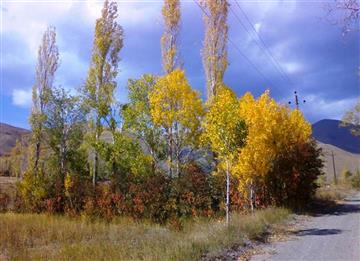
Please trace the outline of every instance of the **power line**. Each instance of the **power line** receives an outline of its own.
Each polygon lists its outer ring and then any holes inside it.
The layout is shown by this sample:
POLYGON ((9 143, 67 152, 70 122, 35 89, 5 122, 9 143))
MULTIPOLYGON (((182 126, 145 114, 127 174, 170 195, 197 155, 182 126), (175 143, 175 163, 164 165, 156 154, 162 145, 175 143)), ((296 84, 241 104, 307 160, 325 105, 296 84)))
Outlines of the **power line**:
POLYGON ((253 39, 255 43, 270 59, 269 59, 272 63, 274 66, 274 67, 279 73, 284 80, 287 81, 288 79, 286 78, 280 68, 280 71, 276 63, 273 61, 274 59, 270 53, 261 45, 260 44, 258 41, 248 29, 237 14, 236 13, 231 7, 230 5, 229 7, 230 10, 234 16, 238 21, 243 28, 253 39))
POLYGON ((293 83, 291 79, 288 74, 284 71, 279 63, 273 55, 269 48, 263 39, 260 35, 256 30, 253 24, 250 19, 246 13, 242 8, 239 3, 236 0, 234 1, 244 16, 247 21, 250 25, 253 31, 257 36, 260 41, 264 47, 266 51, 271 58, 282 74, 290 83, 290 84, 294 84, 293 83))
MULTIPOLYGON (((254 63, 247 57, 235 43, 228 35, 227 38, 227 39, 245 60, 257 71, 270 86, 274 86, 270 80, 266 77, 254 63)), ((199 3, 195 0, 193 0, 195 3, 202 11, 206 16, 210 18, 210 16, 199 3)))

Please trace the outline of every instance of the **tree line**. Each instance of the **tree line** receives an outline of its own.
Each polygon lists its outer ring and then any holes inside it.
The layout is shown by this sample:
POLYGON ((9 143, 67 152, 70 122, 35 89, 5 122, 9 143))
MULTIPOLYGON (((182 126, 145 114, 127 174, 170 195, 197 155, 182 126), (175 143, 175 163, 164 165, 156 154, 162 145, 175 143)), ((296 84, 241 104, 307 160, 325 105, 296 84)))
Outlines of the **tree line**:
POLYGON ((276 102, 267 91, 256 99, 250 92, 238 98, 232 89, 224 84, 223 77, 228 64, 227 53, 227 22, 228 4, 226 0, 205 0, 201 2, 204 13, 205 34, 202 55, 206 78, 207 99, 205 103, 188 82, 178 50, 178 41, 180 32, 181 10, 179 0, 164 0, 162 14, 164 21, 164 32, 161 40, 163 75, 144 74, 138 79, 128 79, 128 102, 120 105, 115 96, 120 58, 120 52, 124 44, 124 31, 117 21, 117 3, 105 0, 100 19, 96 20, 91 60, 86 81, 75 95, 53 83, 59 64, 59 52, 56 42, 56 30, 50 26, 44 34, 38 53, 30 123, 32 132, 28 147, 19 149, 20 143, 13 149, 13 158, 27 158, 26 169, 18 186, 18 209, 26 211, 44 211, 74 215, 100 216, 110 219, 119 214, 162 222, 193 216, 226 215, 228 221, 230 211, 259 208, 274 205, 297 207, 304 205, 311 199, 317 186, 316 180, 321 173, 320 151, 311 137, 311 125, 306 121, 301 112, 276 102))

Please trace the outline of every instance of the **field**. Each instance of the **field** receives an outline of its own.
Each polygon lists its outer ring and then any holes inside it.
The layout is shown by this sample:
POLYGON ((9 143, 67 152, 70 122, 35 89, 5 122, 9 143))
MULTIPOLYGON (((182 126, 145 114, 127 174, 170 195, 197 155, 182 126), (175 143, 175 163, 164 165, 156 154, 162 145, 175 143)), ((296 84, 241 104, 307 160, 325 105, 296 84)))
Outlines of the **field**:
POLYGON ((242 244, 244 240, 256 238, 266 231, 269 226, 280 222, 287 218, 289 214, 289 210, 272 208, 274 209, 258 210, 254 214, 242 215, 233 215, 229 227, 222 221, 211 219, 202 219, 185 222, 182 230, 178 231, 172 228, 144 222, 138 223, 124 218, 115 220, 111 223, 97 222, 91 222, 85 219, 72 219, 62 216, 49 216, 41 214, 20 214, 10 213, 0 214, 0 259, 23 260, 135 260, 199 260, 205 254, 210 257, 215 256, 223 249, 242 244))

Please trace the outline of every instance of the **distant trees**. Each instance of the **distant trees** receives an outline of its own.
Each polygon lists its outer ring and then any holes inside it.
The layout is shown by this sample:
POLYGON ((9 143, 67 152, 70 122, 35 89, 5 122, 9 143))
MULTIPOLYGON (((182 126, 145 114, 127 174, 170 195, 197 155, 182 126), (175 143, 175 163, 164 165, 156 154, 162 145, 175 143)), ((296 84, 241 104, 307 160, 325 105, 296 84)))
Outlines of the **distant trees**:
POLYGON ((345 114, 342 119, 341 126, 346 127, 350 127, 350 129, 351 133, 355 136, 360 136, 360 101, 357 101, 357 102, 353 108, 347 112, 345 114))
POLYGON ((227 0, 203 0, 202 4, 206 14, 204 14, 205 30, 204 46, 202 52, 204 69, 206 77, 207 96, 210 100, 217 92, 217 88, 220 88, 223 82, 223 76, 228 65, 227 50, 228 27, 227 22, 228 8, 228 4, 227 0))
POLYGON ((115 119, 112 114, 112 106, 114 102, 114 92, 116 88, 116 83, 115 79, 118 73, 119 53, 123 46, 123 28, 116 22, 117 14, 117 3, 106 0, 103 7, 101 18, 97 19, 95 29, 92 55, 91 62, 86 83, 83 89, 83 96, 84 106, 89 110, 90 126, 90 131, 88 132, 90 143, 94 153, 94 160, 92 168, 93 183, 94 187, 98 178, 99 157, 96 145, 103 131, 103 127, 102 122, 105 121, 114 130, 115 119))

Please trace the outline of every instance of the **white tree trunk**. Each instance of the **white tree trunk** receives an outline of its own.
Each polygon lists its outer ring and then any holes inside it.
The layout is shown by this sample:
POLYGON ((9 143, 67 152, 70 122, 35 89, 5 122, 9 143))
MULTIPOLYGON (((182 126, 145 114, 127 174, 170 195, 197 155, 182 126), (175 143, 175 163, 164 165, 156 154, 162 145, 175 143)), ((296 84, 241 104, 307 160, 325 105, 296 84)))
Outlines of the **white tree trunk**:
POLYGON ((227 160, 226 165, 227 163, 226 174, 226 223, 229 224, 229 219, 230 203, 230 176, 229 167, 229 163, 227 160))

